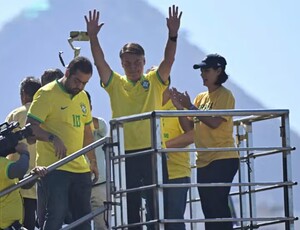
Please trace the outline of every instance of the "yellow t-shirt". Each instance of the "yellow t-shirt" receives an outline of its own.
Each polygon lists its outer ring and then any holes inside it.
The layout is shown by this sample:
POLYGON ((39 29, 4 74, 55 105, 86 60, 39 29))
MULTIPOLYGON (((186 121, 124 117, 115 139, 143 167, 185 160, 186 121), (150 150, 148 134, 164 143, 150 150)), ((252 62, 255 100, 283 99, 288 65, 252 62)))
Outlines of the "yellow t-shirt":
MULTIPOLYGON (((17 220, 19 220, 21 224, 23 221, 23 204, 19 189, 18 189, 4 196, 0 197, 0 229, 4 229, 8 227, 14 222, 17 220)), ((11 163, 13 163, 13 162, 3 157, 0 157, 0 191, 4 190, 4 189, 17 183, 19 179, 9 179, 7 175, 8 168, 11 163)))
MULTIPOLYGON (((73 97, 65 91, 64 87, 57 80, 50 83, 39 89, 35 95, 29 110, 28 116, 40 122, 43 129, 59 137, 63 142, 67 149, 67 156, 83 148, 84 132, 85 125, 89 125, 92 121, 89 102, 86 93, 83 91, 73 97)), ((36 145, 37 151, 37 165, 43 166, 47 166, 59 160, 55 155, 53 143, 41 141, 37 141, 36 145)), ((57 169, 71 172, 82 173, 90 171, 89 166, 83 154, 81 156, 57 169)))
MULTIPOLYGON (((112 117, 114 118, 148 112, 155 110, 160 110, 162 106, 162 95, 167 86, 168 85, 163 83, 157 71, 152 71, 147 74, 142 76, 140 80, 135 83, 127 79, 127 76, 122 76, 115 72, 113 72, 107 85, 101 84, 109 94, 112 111, 112 117)), ((124 125, 125 147, 126 150, 131 150, 147 148, 151 147, 151 138, 150 119, 127 123, 124 125)))
MULTIPOLYGON (((222 122, 219 128, 213 129, 201 122, 196 122, 195 129, 195 144, 197 148, 212 148, 231 147, 235 147, 233 136, 233 121, 231 116, 225 116, 226 122, 222 122)), ((194 105, 201 110, 213 110, 234 109, 235 105, 235 100, 232 94, 229 90, 222 86, 220 86, 217 90, 211 93, 207 92, 202 93, 197 96, 194 101, 194 105)), ((215 160, 233 158, 238 158, 238 152, 234 151, 229 152, 198 152, 197 167, 203 167, 215 160)))
MULTIPOLYGON (((177 152, 175 153, 169 153, 167 154, 167 158, 168 178, 171 179, 187 177, 190 177, 191 170, 190 167, 190 157, 189 152, 177 152)), ((162 138, 164 143, 169 140, 174 138, 184 133, 184 132, 181 127, 179 120, 177 117, 163 117, 165 118, 161 118, 163 133, 162 138)), ((170 100, 163 106, 163 110, 176 110, 176 109, 171 100, 170 100)))
MULTIPOLYGON (((25 126, 26 119, 27 117, 27 113, 31 103, 28 103, 12 111, 6 118, 6 122, 18 121, 21 128, 25 126)), ((30 145, 26 145, 28 146, 28 152, 30 153, 30 157, 29 166, 27 173, 36 166, 36 147, 35 143, 30 145)), ((26 198, 35 199, 37 198, 36 193, 36 187, 35 185, 28 189, 22 189, 20 190, 22 197, 26 198)), ((17 153, 13 153, 15 154, 11 154, 7 157, 11 160, 16 161, 18 160, 20 155, 17 153)), ((25 139, 21 142, 27 143, 25 139)))

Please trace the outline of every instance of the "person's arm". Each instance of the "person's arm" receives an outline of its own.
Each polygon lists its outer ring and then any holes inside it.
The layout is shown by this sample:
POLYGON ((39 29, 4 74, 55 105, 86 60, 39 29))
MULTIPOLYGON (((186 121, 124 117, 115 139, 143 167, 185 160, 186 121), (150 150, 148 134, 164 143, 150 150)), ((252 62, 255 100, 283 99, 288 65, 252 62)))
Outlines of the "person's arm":
POLYGON ((174 5, 171 7, 169 7, 169 17, 165 20, 167 20, 168 34, 168 38, 164 53, 164 57, 158 68, 158 72, 163 82, 167 82, 169 78, 171 70, 171 68, 174 62, 177 44, 178 31, 180 26, 180 22, 182 14, 182 12, 179 13, 178 8, 178 7, 174 5))
POLYGON ((7 174, 8 178, 12 179, 17 178, 23 178, 23 177, 26 173, 29 167, 29 160, 30 158, 29 153, 27 149, 27 145, 23 143, 19 143, 15 148, 17 153, 21 154, 20 155, 20 159, 15 162, 10 164, 8 168, 7 174))
MULTIPOLYGON (((47 168, 44 166, 37 166, 33 168, 30 172, 30 174, 26 174, 29 175, 27 176, 36 174, 40 177, 44 177, 48 172, 47 168)), ((23 189, 28 189, 32 188, 37 181, 39 179, 36 179, 31 182, 26 184, 21 187, 23 189)), ((25 176, 24 178, 26 178, 26 175, 25 176)))
MULTIPOLYGON (((86 153, 86 155, 90 163, 90 168, 91 172, 93 175, 93 183, 97 181, 99 177, 98 167, 97 165, 97 161, 94 149, 86 153)), ((92 143, 93 141, 93 137, 92 130, 90 124, 86 124, 84 130, 84 138, 83 145, 84 147, 92 143)))
MULTIPOLYGON (((219 127, 222 123, 222 122, 226 122, 226 119, 222 117, 218 117, 204 116, 198 116, 197 119, 202 122, 206 125, 213 129, 215 129, 219 127)), ((189 109, 192 110, 198 110, 198 108, 194 105, 192 103, 189 109)))
POLYGON ((194 130, 191 130, 178 136, 172 139, 167 141, 166 143, 166 147, 169 148, 183 148, 193 143, 194 141, 194 130))
POLYGON ((194 125, 193 121, 192 121, 189 119, 187 118, 189 117, 181 116, 180 115, 179 120, 180 125, 184 132, 188 132, 194 129, 194 125))
MULTIPOLYGON (((40 127, 40 122, 30 117, 27 117, 26 124, 29 123, 31 124, 31 128, 35 139, 42 141, 48 142, 52 142, 54 146, 56 156, 60 159, 64 158, 66 155, 67 150, 64 144, 60 138, 53 134, 49 132, 48 132, 40 127)), ((28 140, 27 138, 28 143, 30 142, 29 138, 28 140)))
MULTIPOLYGON (((189 94, 187 92, 183 93, 178 92, 176 88, 172 88, 171 91, 171 98, 173 102, 173 104, 175 103, 179 107, 181 107, 177 104, 179 104, 183 107, 188 109, 189 110, 198 110, 198 108, 191 102, 189 94)), ((222 123, 223 122, 227 122, 225 121, 227 120, 222 117, 218 117, 202 116, 198 116, 197 119, 202 122, 206 125, 213 129, 215 129, 219 127, 222 123)))
POLYGON ((94 62, 96 66, 101 80, 106 86, 108 82, 112 73, 112 71, 105 59, 104 54, 97 36, 104 23, 99 23, 100 14, 99 11, 93 10, 93 12, 89 10, 89 17, 85 16, 84 15, 87 27, 87 30, 90 40, 91 51, 93 56, 94 62))
MULTIPOLYGON (((180 115, 179 120, 181 127, 184 131, 185 132, 189 132, 187 131, 193 130, 194 126, 194 122, 188 117, 181 116, 180 115)), ((181 104, 177 99, 176 96, 173 96, 175 89, 177 92, 176 88, 171 88, 173 89, 169 89, 170 94, 170 98, 173 104, 176 108, 178 110, 184 110, 184 108, 181 104)))

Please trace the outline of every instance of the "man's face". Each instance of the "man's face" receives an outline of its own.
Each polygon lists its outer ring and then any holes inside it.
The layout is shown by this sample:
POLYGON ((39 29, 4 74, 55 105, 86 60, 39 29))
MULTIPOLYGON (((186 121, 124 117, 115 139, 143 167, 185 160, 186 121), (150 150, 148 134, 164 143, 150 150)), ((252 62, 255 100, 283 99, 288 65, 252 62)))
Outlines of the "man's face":
POLYGON ((145 60, 144 56, 134 54, 130 53, 124 53, 123 55, 122 53, 121 60, 122 66, 128 79, 135 82, 139 80, 143 74, 145 62, 145 60))
POLYGON ((86 84, 89 80, 91 78, 91 74, 87 74, 77 70, 74 74, 70 75, 68 72, 66 75, 67 78, 64 86, 67 92, 70 94, 74 96, 83 90, 86 84))

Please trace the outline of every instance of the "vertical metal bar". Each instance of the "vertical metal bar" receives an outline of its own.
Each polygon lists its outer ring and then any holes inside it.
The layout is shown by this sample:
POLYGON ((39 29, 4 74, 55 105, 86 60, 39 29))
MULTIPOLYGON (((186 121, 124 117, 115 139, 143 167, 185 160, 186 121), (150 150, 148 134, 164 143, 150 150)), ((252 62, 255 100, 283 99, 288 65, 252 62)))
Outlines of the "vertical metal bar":
MULTIPOLYGON (((153 111, 150 123, 151 127, 151 132, 152 136, 151 140, 152 148, 156 150, 158 150, 162 149, 162 143, 161 145, 162 140, 161 133, 161 118, 157 116, 156 115, 153 111)), ((162 185, 163 183, 163 160, 162 155, 163 153, 156 151, 152 154, 152 159, 153 159, 152 163, 155 168, 153 168, 153 182, 157 184, 158 185, 162 185)), ((164 213, 164 203, 163 190, 164 189, 159 186, 158 187, 154 189, 154 210, 158 213, 154 216, 159 220, 161 220, 165 218, 164 213)), ((158 228, 154 228, 156 229, 165 230, 164 225, 165 224, 160 221, 158 221, 158 228)))
MULTIPOLYGON (((248 186, 249 194, 249 210, 250 218, 255 218, 257 217, 256 206, 256 194, 250 191, 255 190, 255 186, 248 186)), ((254 158, 251 157, 247 159, 248 163, 248 182, 250 183, 255 182, 255 171, 254 158)), ((247 147, 253 147, 253 132, 252 123, 248 123, 246 127, 247 137, 247 147)), ((253 226, 255 226, 257 222, 258 221, 250 221, 250 229, 253 229, 253 226)), ((248 151, 247 152, 247 156, 251 155, 252 153, 248 151)))
MULTIPOLYGON (((125 168, 125 158, 120 158, 122 159, 117 159, 112 163, 113 167, 114 175, 115 187, 116 191, 120 191, 121 190, 126 189, 126 177, 123 175, 126 175, 125 168)), ((126 225, 127 223, 127 207, 126 194, 123 193, 116 195, 115 194, 114 199, 115 201, 121 205, 116 206, 115 211, 115 223, 117 226, 120 225, 126 225)), ((114 153, 119 156, 123 155, 125 154, 124 143, 124 131, 123 124, 119 124, 111 125, 112 129, 111 133, 112 133, 113 142, 117 142, 118 146, 114 147, 114 153)))
MULTIPOLYGON (((285 217, 293 217, 294 213, 293 212, 293 195, 292 186, 284 186, 283 190, 284 194, 284 207, 285 217)), ((291 151, 283 151, 282 155, 283 173, 283 181, 286 182, 290 182, 292 181, 292 177, 291 156, 291 151)), ((287 113, 281 117, 281 130, 282 146, 285 147, 290 147, 290 134, 289 117, 289 113, 287 113)), ((292 221, 286 221, 285 224, 286 230, 294 230, 294 220, 290 220, 292 221)))
MULTIPOLYGON (((198 188, 196 187, 191 187, 189 191, 190 191, 190 213, 191 219, 194 218, 199 218, 200 214, 200 208, 199 208, 201 204, 199 202, 195 202, 197 198, 199 198, 198 188)), ((196 184, 197 182, 197 168, 195 167, 196 165, 196 154, 195 152, 191 152, 190 155, 190 163, 192 167, 191 170, 191 182, 192 184, 196 184)), ((191 230, 196 230, 200 228, 200 225, 201 224, 192 222, 190 225, 191 230)))
MULTIPOLYGON (((246 218, 248 217, 248 213, 247 209, 248 205, 245 192, 246 192, 246 190, 245 186, 239 186, 239 192, 240 214, 241 218, 246 218)), ((245 142, 246 132, 245 127, 243 123, 241 123, 237 126, 236 130, 237 134, 237 146, 240 147, 244 147, 246 146, 245 142)), ((238 179, 239 183, 246 183, 246 177, 247 165, 245 161, 240 161, 240 165, 238 175, 239 175, 238 179)), ((246 155, 246 151, 240 151, 240 157, 245 157, 246 155)), ((248 224, 246 221, 241 221, 241 228, 242 228, 248 224)))
MULTIPOLYGON (((112 170, 111 165, 111 161, 112 147, 108 146, 110 147, 105 148, 104 152, 105 154, 106 172, 106 200, 108 203, 106 207, 107 207, 107 211, 106 209, 107 214, 107 218, 108 230, 111 230, 112 222, 112 206, 111 204, 112 200, 111 196, 111 192, 113 188, 113 184, 111 170, 112 170)), ((109 140, 105 143, 111 144, 111 139, 107 137, 107 140, 109 140)))
MULTIPOLYGON (((112 163, 112 165, 113 179, 115 187, 115 191, 116 191, 120 190, 120 186, 119 169, 119 165, 118 161, 120 160, 113 160, 112 163)), ((114 208, 114 226, 116 226, 121 225, 122 221, 121 214, 121 208, 119 205, 115 205, 114 208)), ((111 133, 112 141, 115 143, 119 143, 118 131, 116 125, 112 125, 111 123, 111 133)), ((119 196, 117 195, 113 195, 113 201, 121 205, 121 200, 119 196)), ((113 156, 119 155, 119 148, 118 146, 114 146, 113 149, 113 156)))
MULTIPOLYGON (((120 189, 122 190, 126 189, 126 175, 125 162, 125 158, 121 158, 119 161, 119 165, 120 165, 119 169, 120 185, 120 189)), ((128 223, 127 219, 127 193, 122 193, 120 194, 121 202, 122 222, 123 224, 127 224, 128 223)), ((125 147, 124 130, 123 123, 121 126, 120 124, 118 128, 119 142, 119 154, 120 156, 125 155, 125 147)))

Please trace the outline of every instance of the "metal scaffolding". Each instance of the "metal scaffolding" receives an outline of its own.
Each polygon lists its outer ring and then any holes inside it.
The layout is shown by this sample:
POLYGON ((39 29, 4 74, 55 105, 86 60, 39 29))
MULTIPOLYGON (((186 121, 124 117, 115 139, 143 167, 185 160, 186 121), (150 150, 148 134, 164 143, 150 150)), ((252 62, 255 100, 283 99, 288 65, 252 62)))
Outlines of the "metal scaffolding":
MULTIPOLYGON (((219 222, 230 221, 235 223, 235 229, 256 229, 267 225, 284 224, 286 230, 295 230, 294 222, 298 218, 294 216, 293 205, 293 186, 297 184, 292 179, 291 159, 292 151, 296 148, 291 147, 290 139, 289 110, 211 110, 207 111, 156 111, 114 119, 110 121, 111 131, 111 137, 104 138, 93 143, 48 167, 48 172, 95 148, 104 145, 106 157, 107 201, 103 206, 62 229, 70 229, 85 221, 91 220, 94 216, 105 213, 107 219, 108 229, 123 229, 134 226, 142 226, 145 230, 147 225, 155 226, 155 229, 163 230, 166 223, 185 222, 188 229, 199 230, 199 223, 210 222, 219 222), (230 183, 197 183, 194 173, 190 184, 164 184, 162 173, 163 168, 162 159, 162 153, 183 152, 189 152, 193 153, 199 151, 240 151, 240 166, 237 177, 238 182, 230 183), (177 117, 179 116, 233 116, 236 140, 236 147, 230 148, 162 148, 161 141, 161 117, 177 117), (235 209, 239 209, 236 216, 232 218, 205 219, 199 217, 200 204, 195 189, 201 186, 205 187, 216 186, 230 186, 236 190, 231 193, 230 197, 238 197, 237 202, 233 204, 235 209), (126 187, 126 177, 125 158, 132 157, 145 154, 151 154, 156 170, 152 171, 154 183, 151 185, 128 189, 126 187), (127 193, 135 191, 142 191, 152 189, 154 193, 155 214, 153 220, 147 221, 144 217, 140 223, 127 224, 127 203, 126 199, 127 193), (132 154, 125 154, 124 139, 124 123, 150 119, 152 144, 151 149, 132 154), (190 187, 187 203, 186 219, 168 219, 164 218, 163 189, 172 187, 190 187), (279 132, 281 143, 277 146, 254 146, 253 138, 256 134, 253 127, 255 123, 275 120, 280 121, 279 132), (275 156, 281 156, 282 172, 282 180, 258 182, 255 177, 255 162, 259 159, 275 156), (259 216, 257 205, 257 194, 282 189, 283 215, 279 216, 259 216)), ((36 179, 36 174, 27 177, 15 185, 0 192, 0 197, 36 179)), ((141 206, 141 216, 143 217, 145 210, 141 206)), ((192 173, 196 170, 192 162, 192 173)))
POLYGON ((111 120, 111 135, 113 143, 118 143, 118 147, 115 148, 111 157, 112 167, 112 179, 115 189, 112 193, 112 200, 119 204, 113 207, 113 222, 112 229, 124 229, 135 226, 142 225, 146 229, 145 225, 154 225, 156 229, 164 229, 164 224, 168 223, 185 222, 190 229, 199 229, 198 224, 206 222, 219 222, 230 221, 235 223, 235 229, 256 229, 263 226, 284 223, 286 230, 293 230, 295 218, 293 211, 293 186, 297 184, 292 181, 291 166, 291 153, 295 148, 291 147, 290 141, 289 110, 211 110, 209 111, 155 111, 148 113, 119 118, 111 120), (194 178, 190 184, 164 184, 162 178, 162 153, 183 152, 188 152, 204 151, 239 151, 240 155, 240 164, 237 183, 222 183, 198 184, 194 178), (231 148, 176 148, 162 149, 161 142, 161 126, 160 119, 163 117, 176 117, 179 116, 233 116, 237 147, 231 148), (194 202, 199 202, 199 198, 194 195, 191 190, 201 186, 205 187, 214 186, 230 186, 238 190, 231 193, 231 197, 238 196, 238 204, 239 208, 238 217, 230 218, 206 219, 197 218, 197 213, 200 209, 200 204, 196 206, 194 202), (154 184, 131 189, 126 189, 125 166, 125 158, 129 157, 133 157, 140 154, 151 154, 157 170, 154 170, 153 175, 155 179, 154 184), (149 221, 142 218, 142 222, 128 225, 127 221, 126 204, 126 194, 133 191, 141 191, 152 188, 155 192, 155 198, 154 203, 157 207, 154 219, 149 221), (124 143, 124 135, 123 128, 125 123, 132 122, 146 119, 150 119, 152 143, 151 149, 133 154, 125 154, 124 143), (187 210, 189 214, 185 220, 165 219, 164 215, 163 196, 163 189, 172 187, 190 187, 187 210), (256 194, 276 189, 283 189, 283 215, 271 217, 267 216, 263 217, 257 214, 256 194), (263 157, 269 156, 281 154, 282 160, 282 180, 273 182, 275 181, 260 182, 255 180, 255 161, 263 157), (281 124, 279 130, 281 141, 278 146, 271 146, 255 147, 253 141, 253 136, 257 134, 253 130, 253 125, 257 123, 275 119, 280 120, 281 124))

